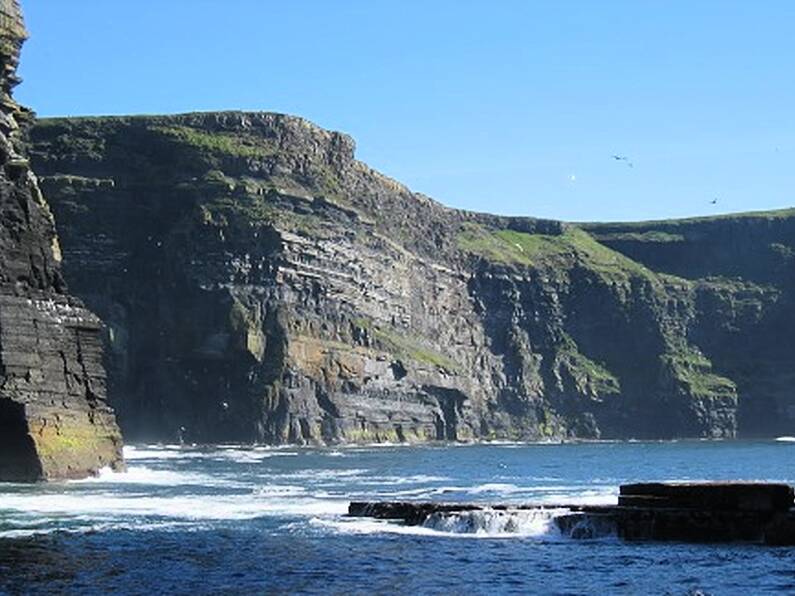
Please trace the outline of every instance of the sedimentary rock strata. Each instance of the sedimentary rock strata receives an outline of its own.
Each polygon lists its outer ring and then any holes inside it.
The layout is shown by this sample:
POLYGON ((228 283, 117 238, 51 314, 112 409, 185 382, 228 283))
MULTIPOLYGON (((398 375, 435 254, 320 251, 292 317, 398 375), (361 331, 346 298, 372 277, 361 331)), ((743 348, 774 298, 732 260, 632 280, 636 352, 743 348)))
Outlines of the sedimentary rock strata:
POLYGON ((130 438, 206 441, 343 442, 509 439, 725 437, 779 433, 795 420, 795 400, 785 389, 792 384, 795 220, 789 212, 681 222, 577 226, 560 222, 469 213, 444 207, 356 161, 353 140, 298 118, 276 114, 228 112, 156 117, 122 117, 42 120, 34 127, 32 158, 57 218, 68 284, 108 324, 109 382, 121 425, 130 438))
POLYGON ((85 476, 105 466, 121 467, 121 437, 112 412, 106 401, 106 378, 102 362, 102 328, 99 319, 85 308, 79 300, 67 294, 60 268, 61 254, 51 213, 27 159, 24 142, 33 115, 14 101, 10 93, 18 81, 15 74, 21 45, 27 35, 16 0, 2 0, 0 4, 0 480, 25 481, 85 476))

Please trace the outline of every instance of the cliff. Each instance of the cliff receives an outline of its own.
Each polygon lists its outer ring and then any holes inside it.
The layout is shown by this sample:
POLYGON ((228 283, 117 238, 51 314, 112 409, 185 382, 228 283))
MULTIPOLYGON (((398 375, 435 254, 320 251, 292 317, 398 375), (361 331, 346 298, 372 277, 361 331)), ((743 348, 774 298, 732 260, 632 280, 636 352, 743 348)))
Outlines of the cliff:
POLYGON ((795 209, 674 221, 643 222, 628 224, 594 224, 585 227, 602 243, 655 270, 687 279, 694 289, 697 318, 691 328, 691 336, 710 358, 721 375, 731 379, 736 384, 739 397, 738 423, 742 436, 761 436, 792 435, 795 428, 795 395, 792 390, 795 380, 795 209))
POLYGON ((795 242, 788 213, 664 224, 577 226, 560 222, 470 213, 449 209, 355 161, 353 140, 295 117, 266 113, 226 112, 172 116, 47 119, 35 124, 31 156, 56 216, 63 247, 65 275, 71 287, 107 324, 110 389, 122 428, 128 438, 202 441, 343 442, 507 439, 727 437, 778 433, 795 420, 795 399, 786 393, 792 362, 792 258, 795 242))
POLYGON ((1 0, 0 5, 0 481, 30 481, 87 475, 104 466, 121 467, 121 437, 112 412, 105 400, 105 374, 102 364, 101 322, 76 299, 68 295, 60 270, 61 255, 51 213, 25 156, 24 139, 33 116, 13 100, 10 92, 17 83, 16 70, 20 49, 26 35, 17 0, 1 0))

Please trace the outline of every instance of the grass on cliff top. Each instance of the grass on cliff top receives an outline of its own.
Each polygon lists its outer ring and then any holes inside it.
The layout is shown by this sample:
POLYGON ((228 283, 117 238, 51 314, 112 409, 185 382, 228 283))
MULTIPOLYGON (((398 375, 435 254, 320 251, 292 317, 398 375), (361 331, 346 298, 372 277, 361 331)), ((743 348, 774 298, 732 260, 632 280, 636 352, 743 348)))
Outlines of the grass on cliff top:
POLYGON ((685 237, 681 234, 673 234, 655 230, 644 232, 619 232, 598 234, 599 241, 631 241, 649 243, 672 243, 685 241, 685 237))
POLYGON ((275 155, 277 148, 265 142, 261 137, 251 138, 241 135, 224 132, 209 132, 186 126, 176 125, 169 126, 154 126, 150 129, 161 134, 172 140, 184 145, 190 146, 200 151, 212 153, 218 155, 227 155, 237 157, 250 157, 261 158, 275 155))
POLYGON ((676 219, 651 220, 631 222, 586 222, 576 224, 584 229, 601 235, 601 230, 605 230, 606 234, 610 230, 620 233, 624 231, 631 234, 633 230, 640 230, 654 228, 665 228, 669 230, 682 226, 694 224, 745 219, 783 219, 795 217, 795 207, 781 209, 753 211, 676 219))
POLYGON ((567 228, 561 235, 530 234, 511 230, 490 230, 475 224, 468 224, 459 234, 457 238, 459 248, 467 252, 481 256, 489 260, 509 264, 517 264, 535 267, 548 265, 569 267, 577 263, 595 271, 604 277, 616 279, 626 279, 632 277, 656 278, 652 272, 640 264, 598 242, 586 232, 574 227, 567 228))

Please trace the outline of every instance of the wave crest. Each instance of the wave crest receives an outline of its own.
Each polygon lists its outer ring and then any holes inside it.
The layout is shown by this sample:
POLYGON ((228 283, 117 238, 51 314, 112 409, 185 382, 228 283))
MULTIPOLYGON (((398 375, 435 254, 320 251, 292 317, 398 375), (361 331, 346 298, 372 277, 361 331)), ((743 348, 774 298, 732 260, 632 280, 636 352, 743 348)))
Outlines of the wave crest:
POLYGON ((434 513, 425 520, 423 527, 446 533, 461 534, 470 534, 490 536, 558 536, 559 532, 554 520, 558 516, 569 511, 564 509, 499 510, 483 509, 485 510, 467 511, 452 513, 434 513))

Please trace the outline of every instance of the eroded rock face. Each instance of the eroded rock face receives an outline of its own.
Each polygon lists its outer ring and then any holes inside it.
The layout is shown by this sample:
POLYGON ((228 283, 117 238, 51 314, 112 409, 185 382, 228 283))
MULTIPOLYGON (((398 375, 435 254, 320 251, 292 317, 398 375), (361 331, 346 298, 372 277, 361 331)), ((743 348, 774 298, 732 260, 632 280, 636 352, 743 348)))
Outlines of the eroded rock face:
POLYGON ((51 213, 25 156, 23 141, 32 118, 31 113, 16 104, 10 93, 18 81, 15 74, 21 45, 26 35, 17 0, 1 0, 0 5, 0 436, 0 481, 31 481, 85 476, 105 466, 121 467, 121 437, 112 412, 105 400, 105 374, 102 362, 101 322, 76 299, 68 295, 60 270, 61 255, 51 213))
POLYGON ((715 328, 739 343, 752 327, 741 306, 750 291, 760 319, 773 315, 787 290, 671 272, 602 243, 582 228, 559 222, 468 213, 446 208, 355 161, 353 140, 291 116, 229 112, 160 117, 60 119, 39 121, 33 132, 33 160, 57 217, 63 245, 65 273, 71 287, 108 324, 109 378, 122 428, 133 439, 175 439, 202 441, 343 442, 505 439, 731 437, 736 435, 738 404, 754 400, 724 356, 715 328))

